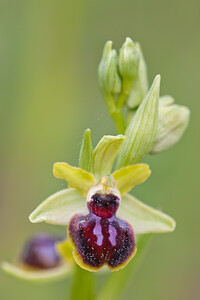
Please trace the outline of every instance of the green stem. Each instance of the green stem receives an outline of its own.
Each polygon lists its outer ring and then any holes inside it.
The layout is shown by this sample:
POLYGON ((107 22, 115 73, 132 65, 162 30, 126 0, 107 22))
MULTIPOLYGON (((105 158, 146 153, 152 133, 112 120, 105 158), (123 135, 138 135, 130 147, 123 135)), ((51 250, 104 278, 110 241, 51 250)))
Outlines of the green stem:
POLYGON ((123 89, 120 94, 117 100, 117 108, 122 108, 124 104, 125 103, 128 96, 127 91, 126 93, 125 89, 123 89))
POLYGON ((115 99, 114 95, 110 94, 109 95, 105 95, 105 100, 109 113, 111 116, 114 122, 118 133, 120 134, 124 134, 125 130, 125 122, 122 110, 122 107, 117 107, 116 102, 115 104, 115 99))
POLYGON ((148 234, 146 235, 140 235, 137 240, 137 253, 136 255, 128 265, 123 269, 119 271, 112 273, 104 285, 101 289, 101 291, 98 295, 97 300, 104 300, 108 299, 110 300, 114 300, 118 299, 121 294, 126 286, 132 281, 132 278, 138 264, 140 262, 151 236, 152 235, 148 234), (109 294, 109 299, 108 297, 109 294))
POLYGON ((95 300, 94 287, 94 274, 91 272, 86 271, 81 268, 77 265, 75 267, 75 271, 72 288, 71 291, 71 295, 70 300, 77 300, 81 299, 82 300, 95 300))

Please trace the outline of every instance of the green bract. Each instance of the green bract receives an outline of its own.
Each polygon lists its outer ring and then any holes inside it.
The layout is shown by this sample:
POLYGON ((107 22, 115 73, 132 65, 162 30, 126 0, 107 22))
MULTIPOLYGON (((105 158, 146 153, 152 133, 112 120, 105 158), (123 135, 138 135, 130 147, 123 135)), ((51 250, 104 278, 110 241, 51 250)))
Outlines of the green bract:
POLYGON ((127 137, 126 141, 123 144, 120 151, 117 163, 118 168, 132 164, 136 163, 142 160, 147 153, 151 150, 156 138, 158 123, 158 105, 160 85, 160 77, 161 76, 157 75, 147 95, 143 101, 140 105, 135 115, 132 119, 125 133, 127 137))

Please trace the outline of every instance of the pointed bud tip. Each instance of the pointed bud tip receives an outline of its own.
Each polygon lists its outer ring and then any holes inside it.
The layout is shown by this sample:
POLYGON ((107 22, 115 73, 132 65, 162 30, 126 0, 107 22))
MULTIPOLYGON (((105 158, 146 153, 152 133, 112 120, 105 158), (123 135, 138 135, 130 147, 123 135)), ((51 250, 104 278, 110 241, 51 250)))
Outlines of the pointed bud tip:
POLYGON ((134 44, 133 40, 131 38, 127 37, 125 41, 125 44, 132 45, 134 44))

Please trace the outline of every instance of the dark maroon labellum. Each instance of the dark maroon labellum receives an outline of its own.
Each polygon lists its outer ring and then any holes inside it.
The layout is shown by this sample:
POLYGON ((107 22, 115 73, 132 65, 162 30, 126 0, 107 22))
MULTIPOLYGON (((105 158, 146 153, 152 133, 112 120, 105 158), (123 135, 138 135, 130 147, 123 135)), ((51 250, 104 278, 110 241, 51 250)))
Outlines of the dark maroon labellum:
POLYGON ((31 239, 28 242, 25 246, 21 256, 21 262, 25 265, 31 267, 42 269, 46 269, 53 268, 59 265, 60 261, 60 258, 56 251, 55 244, 56 242, 61 241, 64 239, 62 238, 56 237, 45 233, 41 233, 36 235, 31 239))
POLYGON ((88 203, 88 207, 91 212, 86 216, 80 215, 76 215, 71 219, 68 230, 69 235, 81 260, 80 265, 89 270, 94 270, 101 267, 106 263, 111 269, 119 269, 129 261, 136 251, 134 234, 131 226, 125 221, 120 219, 115 216, 116 211, 119 205, 119 199, 116 195, 103 193, 97 193, 93 195, 88 203))

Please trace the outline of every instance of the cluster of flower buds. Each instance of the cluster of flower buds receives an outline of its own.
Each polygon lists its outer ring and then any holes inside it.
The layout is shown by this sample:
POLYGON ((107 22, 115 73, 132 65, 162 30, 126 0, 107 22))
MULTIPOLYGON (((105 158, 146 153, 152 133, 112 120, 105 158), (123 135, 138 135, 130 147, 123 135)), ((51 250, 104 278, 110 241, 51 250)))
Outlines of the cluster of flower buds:
POLYGON ((124 143, 126 150, 131 150, 133 142, 138 144, 138 148, 136 152, 131 154, 132 158, 131 163, 135 163, 141 160, 147 153, 156 154, 166 150, 179 141, 186 129, 189 121, 190 112, 188 108, 183 106, 173 104, 174 100, 171 96, 160 96, 159 92, 160 86, 160 76, 157 75, 151 87, 149 89, 146 63, 139 44, 134 42, 128 37, 119 51, 118 56, 116 50, 112 49, 112 41, 106 43, 103 51, 103 55, 99 65, 98 73, 99 85, 109 112, 113 119, 119 132, 127 136, 132 135, 132 144, 129 140, 124 143), (144 135, 150 140, 145 150, 141 148, 140 137, 144 140, 144 135), (134 139, 137 133, 137 140, 134 139), (140 132, 138 135, 138 128, 140 132))

